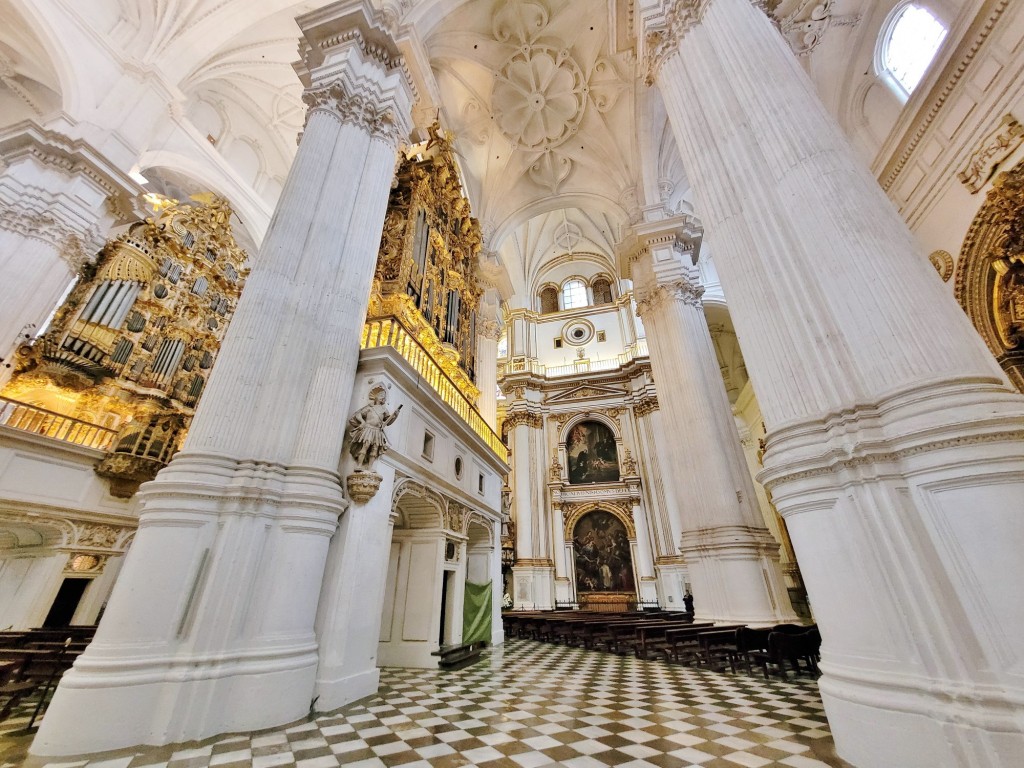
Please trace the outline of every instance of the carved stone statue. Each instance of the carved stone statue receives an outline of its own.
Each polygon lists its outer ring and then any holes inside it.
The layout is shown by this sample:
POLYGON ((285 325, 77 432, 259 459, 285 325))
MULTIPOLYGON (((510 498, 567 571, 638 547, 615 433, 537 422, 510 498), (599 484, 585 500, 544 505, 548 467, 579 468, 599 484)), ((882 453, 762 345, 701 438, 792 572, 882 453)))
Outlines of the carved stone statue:
POLYGON ((402 404, 392 413, 386 408, 386 389, 382 386, 376 386, 369 393, 370 403, 359 410, 347 421, 351 441, 350 452, 360 468, 369 469, 379 456, 387 451, 389 447, 384 428, 396 420, 401 410, 402 404))

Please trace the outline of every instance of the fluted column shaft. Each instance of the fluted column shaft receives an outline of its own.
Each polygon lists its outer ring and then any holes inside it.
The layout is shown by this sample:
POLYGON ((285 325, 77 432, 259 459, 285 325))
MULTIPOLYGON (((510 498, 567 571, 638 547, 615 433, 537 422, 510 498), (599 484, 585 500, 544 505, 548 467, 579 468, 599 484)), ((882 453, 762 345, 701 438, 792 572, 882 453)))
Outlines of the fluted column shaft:
POLYGON ((554 568, 548 522, 545 518, 545 479, 538 468, 544 465, 543 420, 541 413, 519 406, 505 418, 509 428, 512 468, 511 478, 512 498, 512 514, 515 525, 516 543, 516 562, 513 568, 513 599, 516 608, 552 608, 554 598, 554 568))
POLYGON ((1024 751, 1024 646, 1024 611, 1015 586, 1024 580, 1020 548, 1024 535, 1024 400, 1013 391, 965 316, 932 275, 910 232, 822 105, 810 81, 770 22, 749 0, 685 0, 668 4, 669 14, 645 29, 651 78, 661 90, 699 206, 769 432, 761 479, 786 521, 823 637, 821 690, 840 756, 861 768, 880 766, 1014 766, 1024 751))
POLYGON ((398 141, 407 135, 412 89, 394 43, 375 25, 373 13, 361 0, 346 0, 301 17, 303 63, 296 66, 306 86, 307 121, 293 167, 183 450, 140 494, 140 528, 93 644, 63 679, 33 747, 36 755, 76 754, 145 743, 179 742, 229 731, 259 729, 295 720, 310 711, 318 660, 314 623, 329 544, 346 506, 338 474, 345 425, 398 141))
POLYGON ((480 392, 478 403, 478 410, 492 429, 496 429, 497 419, 497 357, 498 343, 501 333, 501 327, 497 321, 489 318, 479 318, 478 323, 479 335, 477 347, 476 368, 476 382, 480 392))
POLYGON ((670 441, 671 468, 680 517, 680 550, 686 562, 698 619, 770 624, 793 618, 778 561, 778 546, 765 527, 759 510, 701 302, 703 292, 696 267, 677 251, 682 241, 672 228, 641 232, 632 270, 638 309, 646 329, 659 400, 669 434, 686 437, 670 441))

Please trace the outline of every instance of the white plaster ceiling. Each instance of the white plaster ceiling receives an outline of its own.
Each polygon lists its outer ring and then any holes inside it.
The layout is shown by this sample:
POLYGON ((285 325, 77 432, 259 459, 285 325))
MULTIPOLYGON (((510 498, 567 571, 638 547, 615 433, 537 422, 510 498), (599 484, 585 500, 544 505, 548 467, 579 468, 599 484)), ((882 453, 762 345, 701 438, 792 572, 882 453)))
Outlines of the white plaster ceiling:
MULTIPOLYGON (((610 257, 619 228, 646 207, 661 205, 670 211, 689 209, 691 196, 661 101, 637 81, 637 66, 629 49, 629 0, 372 0, 392 29, 423 44, 431 83, 417 112, 432 115, 437 108, 455 136, 468 191, 490 247, 500 253, 517 292, 529 289, 547 260, 560 257, 541 234, 566 212, 598 254, 610 257)), ((303 118, 299 84, 292 69, 298 36, 294 16, 327 4, 326 0, 71 0, 0 0, 0 99, 26 104, 16 90, 26 88, 46 111, 61 106, 60 77, 67 80, 69 55, 83 90, 94 67, 80 43, 82 30, 90 29, 130 72, 157 73, 174 93, 175 106, 218 151, 237 176, 272 207, 295 153, 295 140, 303 118), (45 46, 65 48, 64 68, 54 67, 45 46), (21 17, 32 18, 39 35, 33 35, 21 17)), ((863 57, 874 35, 859 19, 879 20, 897 0, 782 0, 776 12, 792 44, 810 48, 803 60, 833 111, 840 114, 852 100, 844 84, 863 78, 863 57)), ((968 0, 944 0, 957 6, 968 0)))
POLYGON ((521 303, 530 304, 529 298, 536 292, 550 270, 568 261, 592 262, 595 266, 593 272, 615 273, 613 254, 619 235, 621 218, 587 208, 561 208, 532 217, 511 231, 502 243, 499 252, 508 272, 517 295, 526 300, 521 303))
POLYGON ((26 119, 40 119, 58 110, 61 104, 59 79, 46 52, 45 46, 6 0, 0 0, 0 18, 6 21, 0 25, 0 119, 4 125, 26 119))
POLYGON ((424 41, 445 112, 456 136, 468 189, 485 232, 496 246, 530 217, 564 207, 574 196, 597 217, 618 206, 636 183, 636 133, 634 129, 634 62, 610 51, 606 0, 472 0, 458 8, 433 29, 424 41))

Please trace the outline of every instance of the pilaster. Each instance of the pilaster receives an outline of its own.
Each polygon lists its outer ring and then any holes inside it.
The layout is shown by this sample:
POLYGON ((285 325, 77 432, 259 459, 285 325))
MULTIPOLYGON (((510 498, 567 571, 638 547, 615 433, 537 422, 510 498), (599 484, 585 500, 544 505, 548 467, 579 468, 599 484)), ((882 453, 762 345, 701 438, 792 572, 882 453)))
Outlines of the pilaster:
POLYGON ((255 730, 296 720, 310 711, 319 659, 314 625, 330 540, 347 505, 338 477, 342 445, 358 358, 359 345, 394 166, 396 142, 406 134, 413 92, 396 46, 378 26, 372 9, 361 0, 345 0, 299 18, 303 61, 295 66, 306 88, 307 120, 294 164, 182 452, 140 494, 140 528, 93 644, 61 682, 31 751, 39 755, 81 754, 143 743, 159 744, 205 738, 221 732, 255 730))

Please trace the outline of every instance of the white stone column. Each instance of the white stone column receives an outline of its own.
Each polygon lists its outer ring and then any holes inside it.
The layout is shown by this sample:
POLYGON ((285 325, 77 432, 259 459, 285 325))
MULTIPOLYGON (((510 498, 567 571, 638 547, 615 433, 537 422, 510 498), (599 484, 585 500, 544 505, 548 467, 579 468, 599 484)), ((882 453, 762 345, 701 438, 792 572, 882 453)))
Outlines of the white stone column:
POLYGON ((330 539, 345 508, 338 470, 369 293, 394 166, 396 143, 406 136, 412 92, 398 51, 364 3, 347 0, 300 17, 303 62, 296 67, 306 87, 307 121, 292 169, 184 448, 161 474, 140 492, 140 526, 94 642, 62 681, 31 750, 40 755, 76 754, 142 744, 181 742, 230 731, 250 731, 294 721, 310 711, 318 660, 314 624, 330 539))
POLYGON ((12 372, 12 354, 18 345, 37 333, 83 264, 95 257, 116 217, 113 211, 140 190, 131 179, 80 140, 73 140, 56 131, 48 130, 30 121, 6 128, 0 135, 0 360, 0 387, 8 380, 12 372))
POLYGON ((906 226, 824 108, 809 79, 769 21, 749 0, 669 3, 670 15, 643 31, 652 75, 662 91, 704 224, 713 243, 722 283, 769 431, 762 480, 787 524, 824 640, 820 687, 839 755, 858 767, 1017 766, 1024 751, 1024 605, 1018 590, 1024 579, 1024 400, 1010 386, 968 320, 932 273, 906 226))
POLYGON ((497 429, 497 357, 498 343, 502 330, 501 324, 496 320, 481 314, 477 322, 478 337, 476 363, 476 383, 480 391, 477 408, 491 429, 497 429))
POLYGON ((625 478, 631 495, 629 501, 633 520, 636 531, 636 543, 633 554, 639 599, 645 603, 656 603, 658 599, 651 538, 645 509, 643 504, 639 479, 625 478))
POLYGON ((694 596, 696 619, 766 624, 794 619, 778 559, 778 545, 763 524, 702 306, 699 274, 685 246, 701 236, 691 220, 674 219, 638 226, 632 259, 632 274, 637 294, 637 306, 647 331, 653 372, 669 434, 681 437, 670 442, 671 469, 681 520, 680 551, 686 562, 694 596))
POLYGON ((543 465, 544 450, 543 435, 543 416, 538 412, 520 406, 506 417, 512 461, 511 481, 513 518, 515 522, 516 544, 516 562, 513 568, 513 600, 515 609, 549 609, 554 607, 554 567, 545 517, 545 478, 538 468, 543 465))

